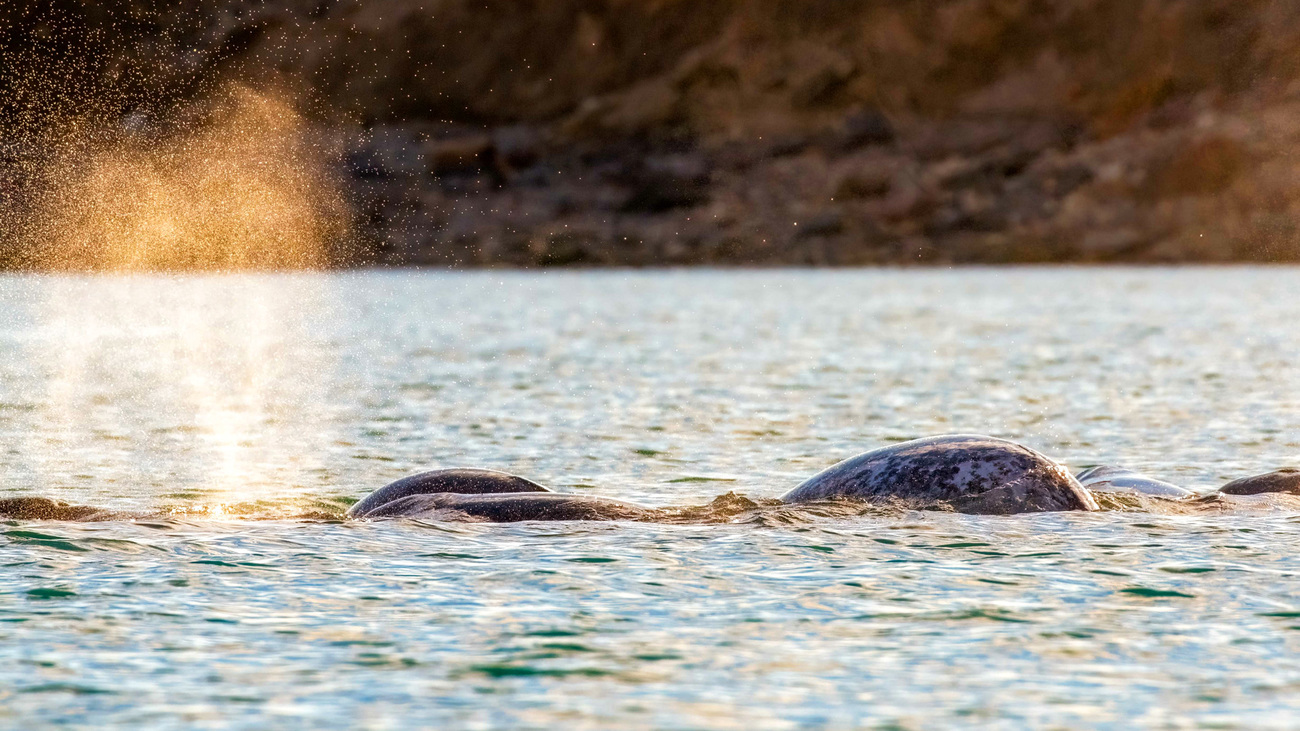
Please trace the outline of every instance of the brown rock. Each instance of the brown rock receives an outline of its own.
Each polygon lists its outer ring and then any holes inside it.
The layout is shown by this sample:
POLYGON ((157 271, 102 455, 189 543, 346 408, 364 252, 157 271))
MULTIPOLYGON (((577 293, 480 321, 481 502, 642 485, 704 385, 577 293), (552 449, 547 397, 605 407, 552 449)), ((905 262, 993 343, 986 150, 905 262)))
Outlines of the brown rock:
POLYGON ((834 196, 836 200, 844 200, 878 198, 885 196, 890 192, 894 184, 894 172, 882 166, 866 166, 852 170, 841 177, 835 187, 834 196))
POLYGON ((459 173, 473 173, 493 169, 495 162, 495 145, 490 135, 482 134, 437 140, 431 140, 425 144, 423 152, 428 172, 435 176, 459 173))
POLYGON ((804 44, 793 51, 798 57, 791 75, 791 100, 796 108, 807 108, 828 102, 843 88, 856 70, 855 62, 844 53, 816 44, 804 44))
POLYGON ((1160 162, 1152 172, 1149 191, 1153 197, 1162 198, 1182 196, 1213 195, 1227 188, 1244 168, 1248 160, 1248 156, 1242 145, 1229 137, 1213 136, 1196 142, 1178 150, 1167 159, 1160 162))

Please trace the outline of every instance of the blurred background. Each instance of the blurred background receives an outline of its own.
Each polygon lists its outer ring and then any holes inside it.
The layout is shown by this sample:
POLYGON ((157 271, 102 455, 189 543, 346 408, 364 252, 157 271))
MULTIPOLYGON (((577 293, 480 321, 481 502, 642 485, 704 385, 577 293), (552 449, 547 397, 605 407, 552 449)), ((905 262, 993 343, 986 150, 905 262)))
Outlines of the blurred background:
POLYGON ((21 0, 0 5, 0 260, 7 268, 274 268, 341 265, 538 266, 741 264, 827 265, 1037 262, 1300 261, 1295 214, 1300 205, 1300 4, 1270 0, 587 0, 229 0, 21 0))

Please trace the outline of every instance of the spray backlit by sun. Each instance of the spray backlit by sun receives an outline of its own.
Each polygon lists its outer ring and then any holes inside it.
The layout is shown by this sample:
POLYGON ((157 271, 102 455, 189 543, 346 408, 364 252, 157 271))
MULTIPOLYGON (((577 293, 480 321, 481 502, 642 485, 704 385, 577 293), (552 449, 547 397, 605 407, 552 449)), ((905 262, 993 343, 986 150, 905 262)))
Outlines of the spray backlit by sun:
POLYGON ((40 269, 107 271, 274 269, 311 268, 329 265, 332 249, 347 231, 347 205, 302 117, 284 100, 236 86, 218 96, 203 119, 182 132, 156 136, 132 130, 69 148, 49 165, 45 173, 46 184, 27 227, 33 266, 40 269))

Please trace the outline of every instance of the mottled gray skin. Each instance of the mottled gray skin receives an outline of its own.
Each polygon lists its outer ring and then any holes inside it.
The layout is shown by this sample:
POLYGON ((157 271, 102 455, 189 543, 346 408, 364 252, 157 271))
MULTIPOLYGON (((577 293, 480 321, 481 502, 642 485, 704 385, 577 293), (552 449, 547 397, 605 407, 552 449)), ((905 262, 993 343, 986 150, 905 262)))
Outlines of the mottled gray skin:
POLYGON ((637 505, 596 497, 555 493, 518 493, 469 495, 449 493, 432 493, 407 496, 387 503, 367 513, 364 517, 368 519, 392 518, 461 519, 465 516, 483 522, 648 520, 656 516, 656 511, 637 505))
POLYGON ((1099 492, 1137 493, 1153 496, 1172 498, 1184 498, 1194 495, 1192 491, 1124 468, 1105 465, 1101 465, 1086 469, 1078 473, 1075 477, 1087 490, 1099 492))
POLYGON ((1285 468, 1276 471, 1231 481, 1220 488, 1220 493, 1232 495, 1253 495, 1267 493, 1279 493, 1300 494, 1300 469, 1290 468, 1285 468))
POLYGON ((408 496, 435 493, 452 493, 472 495, 510 493, 545 493, 550 492, 547 488, 524 478, 497 471, 480 469, 446 469, 425 472, 397 480, 371 493, 352 506, 346 515, 350 518, 368 517, 370 513, 384 505, 408 496))
POLYGON ((796 503, 847 497, 875 502, 899 500, 930 508, 941 502, 965 513, 991 514, 1100 509, 1091 495, 1064 467, 1028 448, 1008 441, 980 435, 945 435, 910 441, 869 451, 828 468, 782 496, 783 502, 796 503))
POLYGON ((131 518, 135 516, 84 505, 76 505, 41 497, 0 498, 0 517, 19 520, 80 521, 88 522, 131 518))

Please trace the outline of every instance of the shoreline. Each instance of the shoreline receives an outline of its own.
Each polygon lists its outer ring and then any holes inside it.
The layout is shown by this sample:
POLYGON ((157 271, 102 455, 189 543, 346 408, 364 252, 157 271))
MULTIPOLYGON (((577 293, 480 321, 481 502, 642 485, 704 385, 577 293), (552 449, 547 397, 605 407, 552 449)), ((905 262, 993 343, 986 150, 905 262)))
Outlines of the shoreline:
POLYGON ((568 265, 562 266, 370 264, 313 268, 141 269, 110 270, 98 269, 62 269, 0 268, 0 277, 217 277, 247 275, 380 274, 553 274, 728 274, 881 272, 912 273, 1002 271, 1045 272, 1068 270, 1130 272, 1172 272, 1192 270, 1258 271, 1262 272, 1300 269, 1300 261, 1263 262, 1248 261, 1155 263, 1151 262, 1063 262, 962 263, 958 264, 903 264, 891 263, 841 266, 766 264, 759 265, 718 263, 695 265, 568 265))

